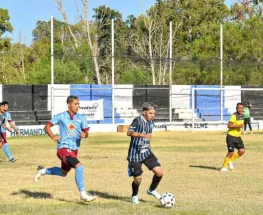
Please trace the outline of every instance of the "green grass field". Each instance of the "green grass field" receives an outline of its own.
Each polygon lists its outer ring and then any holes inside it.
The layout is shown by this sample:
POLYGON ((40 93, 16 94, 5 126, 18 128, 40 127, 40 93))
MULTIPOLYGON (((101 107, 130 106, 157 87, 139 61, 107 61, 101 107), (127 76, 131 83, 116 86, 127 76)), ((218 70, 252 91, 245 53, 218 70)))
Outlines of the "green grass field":
POLYGON ((74 177, 74 170, 65 178, 54 176, 43 176, 37 184, 33 180, 38 164, 46 167, 59 166, 60 162, 56 156, 56 143, 46 136, 9 138, 9 145, 13 155, 19 159, 16 163, 8 163, 2 148, 0 152, 0 204, 0 214, 22 214, 29 215, 64 214, 76 215, 91 214, 95 215, 116 214, 202 214, 248 214, 263 214, 263 200, 262 196, 263 190, 263 152, 262 133, 258 132, 251 135, 244 135, 243 139, 247 150, 244 156, 235 162, 235 169, 227 174, 219 171, 226 153, 225 134, 221 132, 192 133, 188 132, 155 132, 151 143, 153 151, 160 161, 164 170, 164 176, 158 188, 159 192, 172 192, 176 197, 176 205, 171 209, 165 209, 161 208, 158 201, 152 197, 147 195, 146 191, 151 182, 152 174, 144 167, 143 179, 139 192, 141 205, 131 205, 130 200, 132 178, 127 177, 127 164, 126 157, 130 139, 123 133, 91 133, 89 138, 83 141, 78 158, 85 165, 85 179, 87 189, 99 197, 96 201, 89 203, 81 203, 74 177))

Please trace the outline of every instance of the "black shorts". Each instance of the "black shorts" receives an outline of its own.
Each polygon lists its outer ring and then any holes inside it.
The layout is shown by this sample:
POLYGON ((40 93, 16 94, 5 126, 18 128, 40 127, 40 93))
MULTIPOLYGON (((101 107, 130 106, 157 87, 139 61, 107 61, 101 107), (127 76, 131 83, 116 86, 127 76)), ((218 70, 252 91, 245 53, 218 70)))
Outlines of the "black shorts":
POLYGON ((151 155, 144 160, 145 161, 139 162, 132 162, 132 161, 128 163, 128 174, 131 178, 131 176, 136 177, 141 176, 143 172, 142 167, 143 162, 149 170, 151 170, 156 167, 159 166, 161 166, 158 160, 155 156, 156 155, 152 154, 151 155))
POLYGON ((251 120, 250 118, 244 118, 244 124, 248 124, 252 121, 251 120))
POLYGON ((235 148, 239 150, 239 149, 244 148, 244 145, 242 140, 241 137, 235 137, 228 134, 227 135, 226 140, 228 151, 229 152, 234 152, 234 150, 235 148))

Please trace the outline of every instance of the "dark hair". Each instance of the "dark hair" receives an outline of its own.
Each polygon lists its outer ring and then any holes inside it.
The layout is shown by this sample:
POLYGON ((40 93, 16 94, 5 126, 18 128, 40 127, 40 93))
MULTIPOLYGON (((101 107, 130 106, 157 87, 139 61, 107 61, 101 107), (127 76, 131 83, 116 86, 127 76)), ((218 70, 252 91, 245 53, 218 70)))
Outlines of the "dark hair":
POLYGON ((9 105, 8 101, 3 101, 2 104, 5 105, 9 105))
POLYGON ((3 106, 4 105, 3 102, 0 102, 0 106, 3 106))
POLYGON ((157 109, 157 105, 153 104, 155 103, 149 102, 145 102, 144 104, 143 102, 142 109, 143 111, 147 110, 146 111, 154 109, 155 111, 157 109))
POLYGON ((72 102, 76 99, 78 99, 78 97, 76 96, 71 95, 69 96, 68 96, 67 100, 67 104, 71 103, 72 102))
POLYGON ((244 103, 240 103, 242 102, 238 103, 237 102, 236 109, 237 109, 239 105, 245 106, 244 103))

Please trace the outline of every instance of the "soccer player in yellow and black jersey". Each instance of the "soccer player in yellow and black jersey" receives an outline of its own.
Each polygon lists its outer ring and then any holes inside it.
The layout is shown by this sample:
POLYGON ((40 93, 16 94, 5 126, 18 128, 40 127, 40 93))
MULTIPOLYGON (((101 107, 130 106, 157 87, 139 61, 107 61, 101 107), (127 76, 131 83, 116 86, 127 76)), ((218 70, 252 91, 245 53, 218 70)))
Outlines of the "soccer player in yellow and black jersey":
POLYGON ((228 151, 228 153, 225 158, 224 161, 223 165, 220 171, 224 172, 228 172, 230 168, 231 169, 234 169, 233 162, 245 153, 245 150, 243 142, 241 138, 241 135, 242 129, 244 125, 244 116, 243 118, 244 104, 242 103, 237 103, 236 110, 236 112, 232 114, 228 123, 228 130, 226 140, 228 151), (234 151, 235 147, 239 151, 234 153, 234 151))

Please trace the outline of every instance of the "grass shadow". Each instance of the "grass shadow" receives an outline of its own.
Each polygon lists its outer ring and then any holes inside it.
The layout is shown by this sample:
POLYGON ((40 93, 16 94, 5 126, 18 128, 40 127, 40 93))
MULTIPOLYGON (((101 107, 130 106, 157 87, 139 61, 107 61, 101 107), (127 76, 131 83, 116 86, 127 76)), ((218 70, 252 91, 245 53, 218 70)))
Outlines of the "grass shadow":
MULTIPOLYGON (((53 198, 52 194, 43 192, 33 192, 26 190, 21 190, 18 192, 14 192, 10 195, 16 195, 14 196, 19 195, 24 196, 24 198, 28 198, 41 199, 53 199, 53 198)), ((66 202, 71 203, 75 203, 80 204, 82 205, 86 203, 81 201, 81 199, 78 203, 78 201, 62 199, 63 198, 59 198, 55 200, 57 200, 66 202)))
MULTIPOLYGON (((110 199, 114 200, 118 200, 122 201, 129 202, 131 201, 130 197, 126 197, 114 195, 112 195, 108 193, 98 191, 94 190, 90 190, 92 191, 88 191, 93 195, 99 196, 97 197, 99 198, 110 199)), ((141 199, 140 198, 140 202, 147 202, 145 201, 141 199)))
POLYGON ((218 171, 221 169, 217 167, 212 166, 214 167, 210 166, 207 166, 197 165, 189 165, 189 167, 194 168, 208 169, 218 171))
POLYGON ((51 194, 50 193, 42 192, 34 192, 26 190, 21 190, 18 192, 14 192, 10 194, 13 195, 24 195, 26 199, 27 198, 43 199, 51 199, 53 198, 51 194))
MULTIPOLYGON (((163 207, 159 204, 154 205, 155 209, 156 208, 164 209, 164 207, 163 207)), ((167 209, 166 207, 165 209, 167 209)))
POLYGON ((92 202, 85 202, 79 199, 79 201, 74 200, 70 200, 61 198, 56 198, 56 200, 63 201, 64 202, 77 204, 82 205, 86 205, 87 203, 89 204, 92 202))

